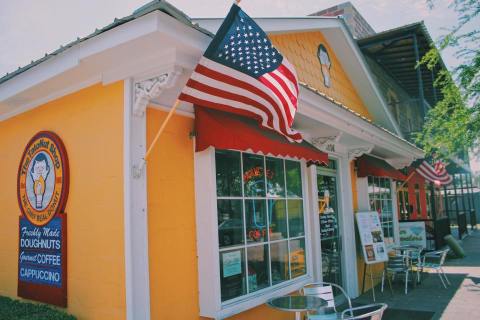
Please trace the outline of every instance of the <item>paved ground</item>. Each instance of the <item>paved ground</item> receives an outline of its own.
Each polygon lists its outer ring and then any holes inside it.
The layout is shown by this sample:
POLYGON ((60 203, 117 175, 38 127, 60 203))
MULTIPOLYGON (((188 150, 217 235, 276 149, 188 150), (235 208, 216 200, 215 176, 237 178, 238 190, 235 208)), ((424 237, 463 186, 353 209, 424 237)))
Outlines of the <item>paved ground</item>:
MULTIPOLYGON (((376 287, 377 302, 386 302, 389 307, 384 319, 388 320, 407 319, 417 320, 440 319, 452 319, 456 320, 471 319, 480 319, 480 231, 476 230, 461 242, 467 256, 462 259, 450 259, 446 261, 445 271, 451 283, 448 289, 443 288, 437 275, 433 273, 423 275, 423 280, 421 284, 411 290, 406 296, 403 292, 404 284, 399 281, 393 284, 394 292, 393 297, 386 286, 384 293, 380 293, 380 288, 376 287)), ((372 303, 372 295, 370 291, 353 301, 357 303, 364 304, 372 303)))

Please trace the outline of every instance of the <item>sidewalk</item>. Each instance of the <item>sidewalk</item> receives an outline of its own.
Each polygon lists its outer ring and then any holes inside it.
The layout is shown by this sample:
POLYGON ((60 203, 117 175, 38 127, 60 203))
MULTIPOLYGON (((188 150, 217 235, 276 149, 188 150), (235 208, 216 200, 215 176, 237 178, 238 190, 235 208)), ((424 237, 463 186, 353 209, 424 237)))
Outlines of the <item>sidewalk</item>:
MULTIPOLYGON (((480 319, 480 231, 476 230, 463 240, 462 244, 467 256, 462 259, 448 259, 444 269, 452 285, 446 289, 442 287, 437 274, 422 274, 422 283, 415 288, 410 283, 408 296, 403 293, 403 282, 398 281, 393 284, 394 293, 393 298, 387 285, 383 293, 380 292, 380 286, 376 287, 377 302, 384 302, 389 306, 383 319, 389 320, 412 319, 410 320, 450 319, 458 320, 465 319, 480 319)), ((373 303, 372 294, 369 290, 353 302, 360 304, 373 303)))

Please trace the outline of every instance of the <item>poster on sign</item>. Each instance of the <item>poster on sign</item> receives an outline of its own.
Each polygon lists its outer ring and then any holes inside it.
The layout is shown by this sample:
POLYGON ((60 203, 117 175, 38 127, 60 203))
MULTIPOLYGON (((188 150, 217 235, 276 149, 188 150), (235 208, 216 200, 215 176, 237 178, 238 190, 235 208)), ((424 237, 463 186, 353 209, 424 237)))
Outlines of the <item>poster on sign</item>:
POLYGON ((381 225, 379 215, 375 210, 370 212, 358 212, 356 215, 357 224, 362 246, 362 250, 365 263, 371 264, 388 261, 388 257, 384 239, 383 231, 381 225))
POLYGON ((17 179, 17 195, 21 213, 19 220, 18 292, 18 296, 63 307, 67 307, 67 258, 66 215, 64 211, 67 199, 69 186, 69 173, 68 160, 64 145, 58 136, 52 132, 43 131, 38 133, 28 142, 20 162, 17 179))

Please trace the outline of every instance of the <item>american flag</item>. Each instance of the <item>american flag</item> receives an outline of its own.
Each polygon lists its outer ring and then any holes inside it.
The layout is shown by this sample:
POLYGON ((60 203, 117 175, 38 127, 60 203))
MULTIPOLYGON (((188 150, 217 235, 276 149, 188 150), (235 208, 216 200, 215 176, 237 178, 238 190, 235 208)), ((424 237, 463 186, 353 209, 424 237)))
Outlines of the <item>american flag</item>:
POLYGON ((294 68, 274 47, 264 31, 244 12, 238 6, 234 4, 194 71, 179 97, 180 100, 190 102, 200 106, 207 107, 255 118, 264 127, 275 131, 283 135, 290 141, 301 142, 302 138, 300 133, 291 128, 297 108, 298 92, 298 79, 294 68))
POLYGON ((421 161, 416 169, 417 172, 427 180, 436 184, 437 185, 446 185, 450 184, 453 180, 452 176, 448 174, 448 173, 443 162, 439 161, 436 162, 433 167, 426 161, 421 161))

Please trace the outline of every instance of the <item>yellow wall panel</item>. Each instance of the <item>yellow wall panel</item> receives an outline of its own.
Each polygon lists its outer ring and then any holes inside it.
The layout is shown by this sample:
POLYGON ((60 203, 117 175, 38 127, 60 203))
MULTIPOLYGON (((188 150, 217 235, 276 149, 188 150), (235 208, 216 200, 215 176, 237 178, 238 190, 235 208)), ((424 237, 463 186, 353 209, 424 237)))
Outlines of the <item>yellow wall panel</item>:
POLYGON ((339 101, 351 109, 370 119, 372 119, 367 109, 334 53, 322 33, 318 31, 316 32, 288 33, 289 34, 268 35, 276 47, 296 68, 299 80, 335 99, 339 101), (318 47, 321 43, 325 46, 329 55, 331 63, 330 73, 331 77, 331 87, 325 87, 321 70, 321 65, 317 56, 318 47))
MULTIPOLYGON (((148 165, 147 183, 148 187, 148 224, 151 304, 151 319, 199 319, 196 237, 194 185, 194 161, 193 140, 188 137, 193 128, 193 119, 174 114, 152 152, 148 165)), ((166 112, 147 108, 147 140, 149 145, 167 114, 166 112)))
POLYGON ((15 298, 17 294, 18 226, 19 207, 17 202, 16 187, 17 169, 25 146, 34 134, 42 130, 50 130, 58 134, 64 143, 68 154, 70 169, 70 190, 66 207, 68 242, 68 311, 81 319, 125 319, 125 297, 123 201, 123 81, 107 86, 95 85, 51 102, 32 110, 0 123, 0 175, 2 179, 0 186, 0 221, 2 225, 0 238, 0 294, 15 298))

